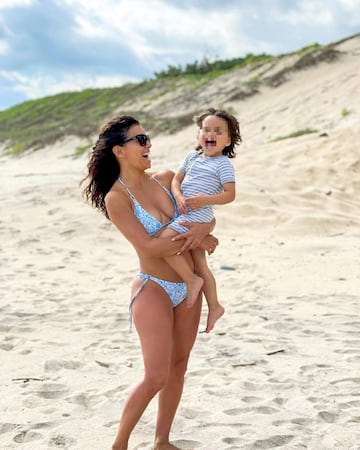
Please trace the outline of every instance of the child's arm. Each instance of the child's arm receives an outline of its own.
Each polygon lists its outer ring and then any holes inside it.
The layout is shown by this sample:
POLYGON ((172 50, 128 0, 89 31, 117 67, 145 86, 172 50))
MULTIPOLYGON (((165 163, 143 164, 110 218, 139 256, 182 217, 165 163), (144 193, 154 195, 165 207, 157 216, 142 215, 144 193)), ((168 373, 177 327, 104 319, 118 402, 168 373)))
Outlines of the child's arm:
POLYGON ((185 173, 181 172, 176 172, 172 180, 171 186, 171 190, 174 196, 180 213, 182 214, 186 213, 186 198, 182 195, 181 188, 181 184, 185 175, 185 173))
POLYGON ((197 209, 207 205, 221 205, 226 204, 232 202, 235 198, 235 182, 231 182, 223 184, 223 192, 213 195, 205 195, 199 194, 193 197, 186 198, 186 206, 190 209, 197 209))

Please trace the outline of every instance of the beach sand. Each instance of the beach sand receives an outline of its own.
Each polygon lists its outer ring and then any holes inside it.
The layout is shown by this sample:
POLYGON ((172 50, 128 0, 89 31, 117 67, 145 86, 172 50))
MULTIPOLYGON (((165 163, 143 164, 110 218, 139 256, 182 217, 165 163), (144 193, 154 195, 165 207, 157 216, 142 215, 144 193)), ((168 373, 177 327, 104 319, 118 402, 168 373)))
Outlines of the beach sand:
MULTIPOLYGON (((172 443, 183 449, 224 450, 280 449, 360 450, 360 270, 360 159, 359 62, 345 60, 328 70, 325 63, 317 67, 311 79, 306 71, 297 73, 289 82, 275 90, 267 90, 252 99, 231 105, 239 116, 244 140, 234 161, 237 175, 237 199, 232 204, 216 208, 217 224, 214 233, 221 243, 209 259, 226 312, 211 334, 199 333, 190 361, 184 393, 173 428, 172 443), (308 127, 315 127, 319 132, 297 138, 269 143, 272 138, 308 127), (347 107, 351 113, 342 117, 341 109, 347 107)), ((1 217, 0 356, 0 449, 48 450, 57 448, 73 450, 110 450, 124 400, 142 374, 142 362, 136 331, 129 332, 128 308, 130 285, 137 270, 136 253, 113 226, 82 200, 79 182, 84 174, 88 156, 72 157, 79 140, 70 138, 51 147, 19 157, 0 158, 1 217)), ((156 136, 152 149, 152 169, 177 168, 183 156, 193 147, 196 131, 193 126, 174 136, 156 136)), ((153 400, 137 426, 130 441, 130 449, 151 449, 157 401, 153 400)), ((204 304, 200 330, 205 326, 207 312, 204 304)))

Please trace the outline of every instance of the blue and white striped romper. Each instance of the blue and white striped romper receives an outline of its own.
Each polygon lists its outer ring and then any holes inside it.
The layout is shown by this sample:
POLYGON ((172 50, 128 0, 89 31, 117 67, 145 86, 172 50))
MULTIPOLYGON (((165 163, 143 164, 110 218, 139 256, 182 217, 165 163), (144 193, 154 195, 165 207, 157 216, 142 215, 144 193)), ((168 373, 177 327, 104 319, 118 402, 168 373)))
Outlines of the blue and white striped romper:
MULTIPOLYGON (((197 194, 210 195, 214 195, 223 191, 223 184, 230 182, 235 182, 235 177, 234 168, 228 157, 223 155, 212 157, 207 157, 197 151, 191 151, 185 158, 179 169, 180 172, 184 172, 185 176, 182 182, 181 187, 182 194, 187 198, 197 194)), ((179 233, 183 233, 189 230, 179 222, 199 222, 197 223, 211 222, 214 216, 213 208, 210 204, 201 208, 193 210, 188 210, 187 213, 180 215, 167 226, 179 233)))

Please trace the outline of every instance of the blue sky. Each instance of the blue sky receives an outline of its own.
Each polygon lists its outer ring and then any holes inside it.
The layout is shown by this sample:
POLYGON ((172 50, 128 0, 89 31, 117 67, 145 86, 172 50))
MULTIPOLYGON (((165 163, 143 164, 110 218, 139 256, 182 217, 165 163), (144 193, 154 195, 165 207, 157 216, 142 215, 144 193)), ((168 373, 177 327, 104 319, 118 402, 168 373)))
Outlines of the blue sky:
POLYGON ((170 65, 183 65, 204 59, 225 59, 243 56, 247 53, 265 53, 277 54, 289 52, 313 43, 327 44, 360 32, 360 0, 131 0, 0 0, 0 111, 23 101, 63 92, 80 90, 90 87, 104 87, 117 86, 130 81, 136 82, 153 77, 154 73, 165 69, 170 65))

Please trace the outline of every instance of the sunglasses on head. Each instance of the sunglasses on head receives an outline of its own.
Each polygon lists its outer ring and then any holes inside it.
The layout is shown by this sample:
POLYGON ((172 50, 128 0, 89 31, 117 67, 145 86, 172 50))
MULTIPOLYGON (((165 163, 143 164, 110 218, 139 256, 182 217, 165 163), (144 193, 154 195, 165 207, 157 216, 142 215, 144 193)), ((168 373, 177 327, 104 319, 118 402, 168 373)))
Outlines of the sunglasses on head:
POLYGON ((131 141, 136 140, 140 146, 145 147, 148 141, 150 144, 150 136, 145 134, 139 134, 127 139, 122 143, 125 144, 131 141))

